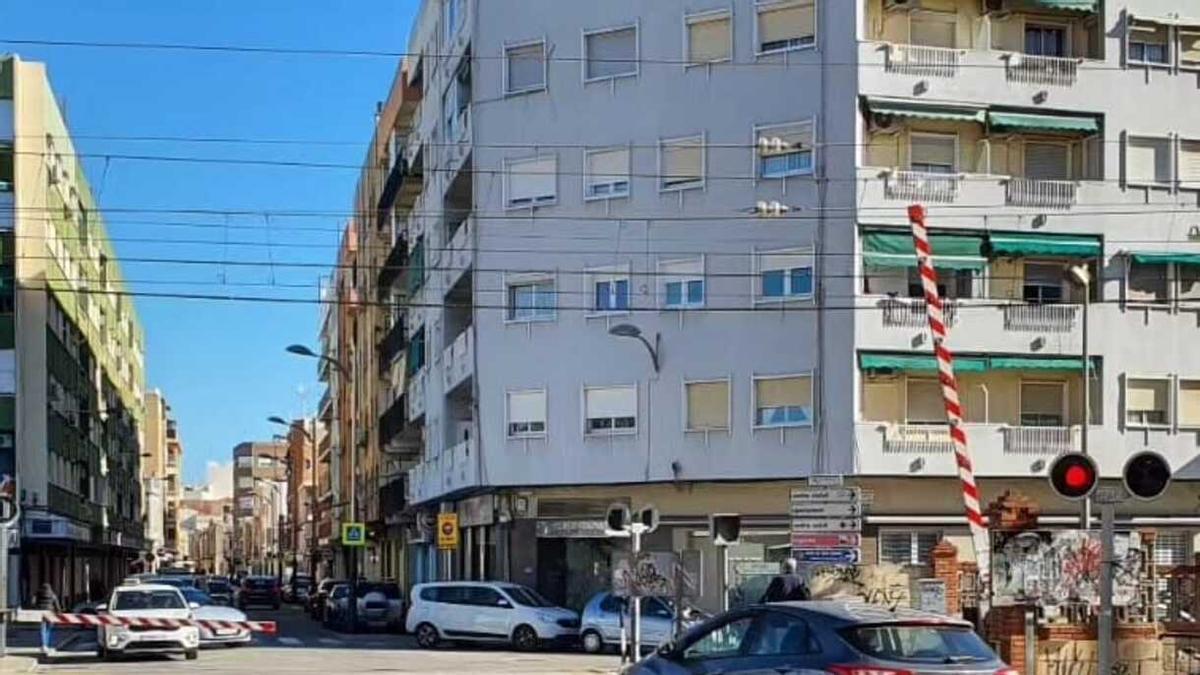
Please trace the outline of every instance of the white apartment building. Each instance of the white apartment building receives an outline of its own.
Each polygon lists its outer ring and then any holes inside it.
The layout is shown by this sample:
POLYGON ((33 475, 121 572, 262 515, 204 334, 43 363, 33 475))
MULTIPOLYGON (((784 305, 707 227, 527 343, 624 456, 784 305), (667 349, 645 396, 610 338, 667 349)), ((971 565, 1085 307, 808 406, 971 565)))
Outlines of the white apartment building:
MULTIPOLYGON (((602 2, 429 0, 423 4, 403 68, 415 102, 402 114, 391 142, 394 159, 380 205, 396 243, 380 281, 402 305, 389 334, 387 405, 403 400, 407 420, 381 440, 382 451, 408 466, 408 502, 419 511, 408 543, 409 578, 512 578, 575 606, 608 581, 613 546, 598 519, 612 501, 658 505, 664 522, 647 544, 715 559, 704 529, 712 511, 744 514, 743 558, 774 561, 788 554, 788 489, 814 473, 843 474, 872 494, 864 532, 865 560, 922 564, 942 534, 971 554, 920 295, 905 207, 925 204, 944 293, 952 300, 950 346, 956 351, 971 443, 985 503, 1011 488, 1039 500, 1050 524, 1069 524, 1079 508, 1051 496, 1044 473, 1051 458, 1084 442, 1083 364, 1091 362, 1089 450, 1110 479, 1135 450, 1154 449, 1169 459, 1178 479, 1164 500, 1122 508, 1122 525, 1161 527, 1159 564, 1181 561, 1192 550, 1196 465, 1200 422, 1200 354, 1195 347, 1200 294, 1200 121, 1195 113, 1200 27, 1179 0, 682 0, 602 2), (425 524, 436 511, 457 511, 463 530, 458 552, 438 558, 425 524), (1067 265, 1084 265, 1094 280, 1086 292, 1066 280, 1067 265), (1083 354, 1084 299, 1089 317, 1088 361, 1083 354)), ((716 565, 709 563, 702 601, 715 606, 716 565)))

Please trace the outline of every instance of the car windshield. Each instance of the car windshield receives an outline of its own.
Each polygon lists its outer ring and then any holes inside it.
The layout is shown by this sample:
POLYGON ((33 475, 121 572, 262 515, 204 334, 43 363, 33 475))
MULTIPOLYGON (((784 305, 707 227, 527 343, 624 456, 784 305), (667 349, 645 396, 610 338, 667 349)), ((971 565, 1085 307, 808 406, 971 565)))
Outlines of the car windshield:
POLYGON ((209 594, 216 593, 229 593, 232 587, 227 582, 221 581, 210 581, 207 586, 209 594))
POLYGON ((524 606, 533 607, 553 607, 554 603, 551 602, 532 589, 518 586, 504 587, 504 591, 517 603, 524 606))
POLYGON ((178 577, 158 577, 156 578, 151 578, 146 580, 147 583, 152 583, 156 584, 173 586, 179 588, 184 588, 191 587, 190 581, 186 579, 178 577))
POLYGON ((211 597, 206 593, 194 588, 186 588, 181 590, 187 602, 194 603, 204 606, 213 604, 211 597))
POLYGON ((376 593, 384 595, 387 599, 391 600, 400 599, 400 593, 398 585, 389 583, 359 583, 357 587, 357 595, 360 599, 371 593, 376 593))
POLYGON ((997 657, 975 632, 965 626, 924 624, 888 624, 880 625, 851 627, 841 631, 842 637, 858 650, 872 657, 887 660, 926 663, 945 663, 989 661, 997 657))
POLYGON ((266 590, 274 587, 275 582, 275 578, 247 578, 244 583, 245 587, 257 590, 266 590))
POLYGON ((172 609, 184 609, 185 607, 182 597, 178 591, 170 590, 126 590, 117 593, 113 609, 118 611, 123 610, 149 610, 172 609))

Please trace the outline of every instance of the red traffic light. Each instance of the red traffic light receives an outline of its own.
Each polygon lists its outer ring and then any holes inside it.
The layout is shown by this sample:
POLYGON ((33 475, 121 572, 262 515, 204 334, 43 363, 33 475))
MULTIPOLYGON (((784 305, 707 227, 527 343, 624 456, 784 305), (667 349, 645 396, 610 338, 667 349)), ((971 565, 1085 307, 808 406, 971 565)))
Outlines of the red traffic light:
POLYGON ((1075 500, 1084 499, 1094 490, 1098 483, 1098 470, 1093 460, 1089 457, 1080 453, 1068 453, 1057 458, 1050 467, 1049 476, 1052 487, 1063 498, 1075 500))

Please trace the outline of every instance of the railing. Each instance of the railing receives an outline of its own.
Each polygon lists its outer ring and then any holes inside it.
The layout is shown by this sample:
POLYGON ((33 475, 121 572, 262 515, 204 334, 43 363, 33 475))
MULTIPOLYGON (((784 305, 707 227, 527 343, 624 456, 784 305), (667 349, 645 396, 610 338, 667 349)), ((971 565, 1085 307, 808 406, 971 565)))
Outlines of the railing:
POLYGON ((929 46, 905 44, 887 44, 885 71, 890 73, 944 77, 953 77, 957 75, 963 50, 929 46))
POLYGON ((407 426, 407 408, 405 400, 403 396, 395 399, 379 419, 379 427, 380 443, 386 448, 397 436, 405 431, 407 426))
POLYGON ((1070 208, 1076 204, 1078 184, 1074 181, 1064 180, 1046 180, 1023 178, 1010 178, 1005 181, 1005 199, 1007 205, 1046 208, 1070 208))
POLYGON ((408 343, 405 320, 402 316, 396 318, 388 332, 380 343, 379 349, 380 374, 386 374, 397 355, 404 351, 408 343))
POLYGON ((476 440, 473 436, 448 449, 445 458, 444 488, 448 491, 474 485, 477 481, 475 479, 475 464, 476 440))
POLYGON ((1080 427, 1007 426, 1002 429, 1004 438, 1004 451, 1007 453, 1029 455, 1055 455, 1078 450, 1080 446, 1080 427))
MULTIPOLYGON (((887 327, 923 328, 928 327, 928 318, 926 304, 923 299, 914 299, 894 297, 890 297, 883 300, 880 304, 883 310, 883 324, 887 327)), ((943 316, 947 325, 953 325, 957 318, 957 303, 950 301, 943 301, 943 316)))
POLYGON ((473 372, 473 341, 471 328, 467 327, 459 334, 451 345, 444 350, 442 363, 444 384, 447 391, 455 386, 473 372))
POLYGON ((1063 86, 1071 86, 1075 84, 1078 75, 1079 59, 1022 54, 1014 53, 1007 56, 1006 62, 1006 76, 1008 81, 1024 84, 1063 86))
POLYGON ((411 376, 405 397, 407 402, 409 421, 414 420, 424 414, 426 408, 425 393, 428 368, 423 368, 421 371, 411 376))
POLYGON ((934 424, 925 425, 901 424, 893 424, 886 427, 884 438, 883 449, 885 453, 952 453, 954 448, 948 425, 934 424))
POLYGON ((1004 326, 1006 330, 1017 331, 1063 333, 1071 331, 1074 327, 1079 306, 1069 304, 1017 304, 1004 306, 1004 326))
POLYGON ((885 190, 887 198, 901 200, 914 200, 932 202, 952 202, 957 200, 962 179, 960 174, 929 173, 913 171, 895 170, 886 175, 885 190))
POLYGON ((383 265, 380 269, 377 280, 380 294, 385 294, 390 291, 393 283, 405 273, 408 262, 408 246, 405 237, 400 237, 395 240, 383 265))

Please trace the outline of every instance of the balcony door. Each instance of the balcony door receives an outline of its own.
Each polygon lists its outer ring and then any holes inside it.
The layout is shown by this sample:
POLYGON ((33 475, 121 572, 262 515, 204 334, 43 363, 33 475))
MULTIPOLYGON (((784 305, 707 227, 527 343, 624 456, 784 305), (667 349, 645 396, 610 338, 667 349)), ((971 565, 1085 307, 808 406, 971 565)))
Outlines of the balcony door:
POLYGON ((1067 56, 1067 32, 1065 27, 1049 25, 1028 24, 1025 29, 1025 53, 1029 55, 1063 58, 1067 56))
POLYGON ((950 12, 920 11, 910 12, 910 44, 915 45, 952 49, 957 47, 957 14, 950 12))
POLYGON ((905 423, 909 425, 946 425, 947 421, 943 396, 940 383, 934 379, 923 379, 911 378, 906 380, 905 423))
POLYGON ((1042 263, 1028 262, 1024 264, 1023 298, 1025 302, 1041 304, 1059 303, 1064 300, 1064 287, 1067 283, 1064 277, 1064 266, 1060 263, 1042 263))
POLYGON ((1061 181, 1070 179, 1070 149, 1067 144, 1057 143, 1028 143, 1024 145, 1025 153, 1025 178, 1036 180, 1061 181))
POLYGON ((1020 393, 1020 426, 1045 427, 1061 427, 1066 425, 1066 382, 1022 382, 1020 393))

